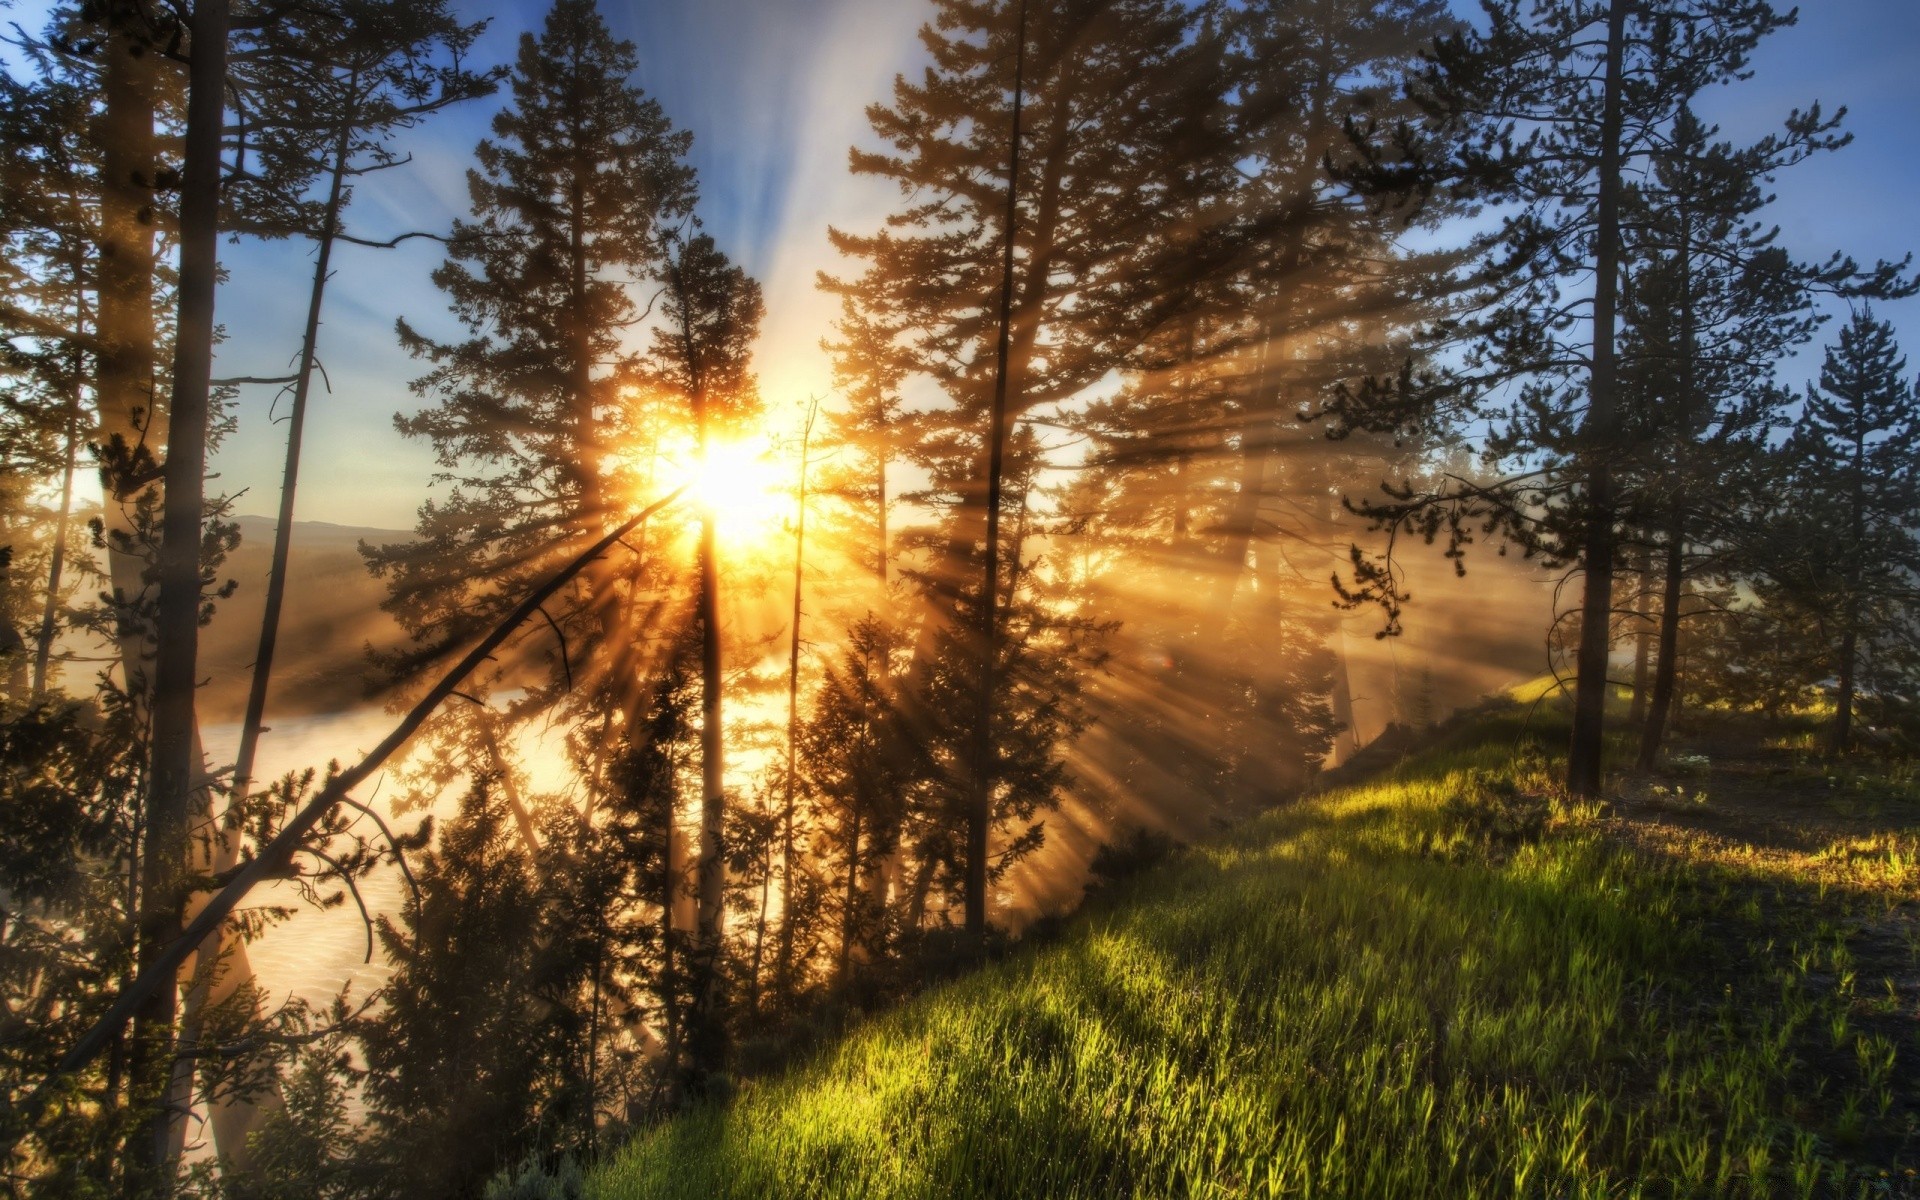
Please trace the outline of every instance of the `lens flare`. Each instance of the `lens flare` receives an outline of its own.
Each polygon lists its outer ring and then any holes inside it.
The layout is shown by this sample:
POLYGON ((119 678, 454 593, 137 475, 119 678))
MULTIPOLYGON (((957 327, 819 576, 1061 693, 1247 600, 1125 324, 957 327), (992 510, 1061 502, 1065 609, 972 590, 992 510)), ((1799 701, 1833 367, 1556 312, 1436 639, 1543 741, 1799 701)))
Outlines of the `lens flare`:
POLYGON ((701 510, 713 512, 721 544, 733 549, 752 548, 783 532, 792 515, 793 498, 787 470, 761 445, 750 442, 715 441, 709 445, 704 462, 696 464, 690 487, 692 497, 701 510))

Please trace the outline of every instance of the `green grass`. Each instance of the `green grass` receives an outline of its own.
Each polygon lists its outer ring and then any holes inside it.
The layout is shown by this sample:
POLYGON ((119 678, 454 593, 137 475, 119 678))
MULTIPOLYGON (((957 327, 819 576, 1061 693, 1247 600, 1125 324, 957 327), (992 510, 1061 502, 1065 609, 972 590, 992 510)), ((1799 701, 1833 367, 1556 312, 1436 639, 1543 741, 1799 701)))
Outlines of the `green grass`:
POLYGON ((1463 797, 1544 792, 1547 764, 1514 751, 1522 719, 1511 711, 1484 720, 1385 778, 1270 815, 1122 887, 1053 944, 1022 952, 868 1023, 805 1067, 642 1135, 590 1177, 593 1197, 1053 1197, 1906 1195, 1913 1041, 1901 1044, 1856 1019, 1868 1004, 1903 1003, 1848 975, 1848 905, 1878 896, 1874 878, 1766 876, 1617 838, 1603 814, 1555 805, 1545 825, 1514 835, 1463 797))

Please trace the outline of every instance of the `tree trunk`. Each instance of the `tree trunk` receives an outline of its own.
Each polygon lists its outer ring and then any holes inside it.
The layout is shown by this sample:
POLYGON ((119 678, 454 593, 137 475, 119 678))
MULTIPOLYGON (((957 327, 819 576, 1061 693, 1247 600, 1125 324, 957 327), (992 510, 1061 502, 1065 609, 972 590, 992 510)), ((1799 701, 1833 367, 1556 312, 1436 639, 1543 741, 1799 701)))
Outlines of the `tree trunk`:
POLYGON ((1650 771, 1656 769, 1676 689, 1678 671, 1677 648, 1684 575, 1684 527, 1677 511, 1670 526, 1666 553, 1659 636, 1659 648, 1652 693, 1640 741, 1637 764, 1639 770, 1650 771))
MULTIPOLYGON (((343 124, 336 140, 329 192, 322 220, 290 416, 281 495, 261 627, 233 774, 229 787, 228 819, 213 844, 211 868, 216 876, 230 870, 238 860, 239 846, 235 833, 252 784, 285 595, 305 418, 316 360, 317 337, 335 232, 344 197, 349 125, 343 124)), ((197 1048, 205 1008, 251 982, 252 976, 248 963, 229 963, 225 977, 215 978, 223 957, 229 950, 222 930, 207 939, 197 955, 180 1020, 180 1045, 185 1052, 197 1048)), ((259 1123, 250 1105, 225 1105, 236 1112, 214 1114, 216 1137, 229 1159, 244 1167, 246 1135, 259 1123)), ((185 1124, 176 1120, 171 1151, 176 1158, 184 1148, 185 1124)), ((194 1067, 192 1059, 183 1064, 184 1090, 190 1094, 194 1067)))
MULTIPOLYGON (((700 833, 696 873, 697 914, 696 919, 696 1019, 688 1034, 696 1068, 718 1071, 724 1054, 720 1015, 724 914, 725 857, 724 852, 725 795, 724 788, 723 665, 718 588, 717 518, 710 500, 702 500, 698 557, 700 582, 698 598, 702 663, 702 795, 700 833)), ((699 452, 703 470, 708 459, 709 421, 704 397, 695 395, 699 452)))
POLYGON ((1609 8, 1599 171, 1590 401, 1583 437, 1588 491, 1583 555, 1584 583, 1573 724, 1567 771, 1567 789, 1576 796, 1595 796, 1601 792, 1612 600, 1615 500, 1610 458, 1616 436, 1617 366, 1615 340, 1621 236, 1620 223, 1626 22, 1631 0, 1612 0, 1609 8))
POLYGON ((52 650, 58 631, 59 594, 64 569, 82 423, 81 402, 82 380, 80 352, 76 351, 71 356, 72 381, 70 385, 69 408, 64 434, 65 443, 61 493, 49 566, 47 592, 34 658, 31 694, 35 699, 43 696, 46 690, 52 650))
MULTIPOLYGON (((782 919, 776 956, 776 971, 782 998, 790 1000, 793 944, 792 909, 795 850, 794 828, 797 778, 796 756, 798 725, 798 677, 802 639, 804 563, 810 437, 818 409, 818 400, 810 400, 803 428, 796 510, 796 537, 789 656, 789 704, 783 804, 781 822, 782 919)), ((881 572, 885 571, 884 547, 880 553, 881 572)), ((756 941, 756 988, 758 948, 756 941)), ((884 523, 884 493, 882 507, 884 523)))
POLYGON ((995 777, 995 743, 992 725, 998 646, 998 591, 1000 506, 1009 402, 1009 363, 1011 346, 1021 140, 1020 125, 1024 98, 1027 0, 1021 0, 1017 22, 1008 174, 1002 247, 1002 275, 995 384, 988 441, 984 554, 978 640, 978 692, 970 803, 967 810, 966 869, 964 892, 965 930, 976 937, 986 933, 989 838, 995 777))
MULTIPOLYGON (((337 137, 328 194, 317 243, 315 264, 290 415, 283 470, 283 483, 260 633, 230 792, 235 801, 243 801, 251 783, 275 654, 281 614, 284 604, 305 420, 316 361, 317 338, 333 246, 344 195, 350 126, 343 122, 337 137)), ((229 866, 234 849, 223 838, 221 852, 229 866)))
POLYGON ((658 881, 660 910, 661 966, 657 990, 661 1004, 665 1048, 669 1079, 677 1075, 682 1045, 681 1030, 679 967, 676 942, 679 926, 676 915, 679 899, 680 858, 679 839, 675 837, 675 806, 670 796, 662 806, 663 820, 660 877, 658 881))
POLYGON ((1629 720, 1629 724, 1644 726, 1648 710, 1648 695, 1651 648, 1655 632, 1650 588, 1651 555, 1643 550, 1634 571, 1638 594, 1635 601, 1635 656, 1632 698, 1629 720))
POLYGON ((861 827, 861 816, 857 798, 852 813, 844 888, 841 940, 838 969, 838 981, 843 988, 849 982, 859 896, 858 891, 858 868, 860 859, 861 827))
POLYGON ((1857 658, 1857 634, 1854 621, 1850 620, 1841 642, 1838 664, 1838 685, 1835 714, 1830 749, 1834 756, 1845 755, 1850 749, 1856 686, 1857 658))
MULTIPOLYGON (((98 438, 131 451, 162 431, 155 374, 157 330, 155 318, 155 185, 160 168, 154 125, 159 102, 159 55, 138 5, 117 2, 103 16, 100 227, 96 293, 95 391, 98 438)), ((109 475, 103 477, 109 589, 114 601, 122 681, 129 694, 144 701, 151 689, 152 633, 142 612, 147 559, 130 513, 151 482, 109 475)), ((216 1148, 228 1161, 245 1162, 246 1136, 257 1122, 257 1107, 232 1101, 211 1114, 216 1148)), ((211 794, 196 732, 189 752, 193 793, 211 794)), ((137 1054, 122 1041, 115 1041, 116 1075, 131 1075, 137 1054)), ((234 976, 250 975, 245 946, 236 944, 227 957, 234 976)), ((170 1145, 184 1132, 185 1114, 176 1112, 170 1145)), ((173 1092, 180 1107, 190 1098, 173 1092)), ((138 1173, 138 1162, 129 1163, 130 1176, 138 1173)))
MULTIPOLYGON (((214 325, 222 132, 229 14, 227 0, 198 0, 193 9, 189 87, 180 210, 178 307, 165 469, 149 781, 137 957, 144 969, 180 936, 188 897, 189 833, 195 807, 208 799, 196 794, 194 698, 201 591, 201 555, 214 325)), ((170 1132, 177 989, 171 982, 157 989, 136 1015, 134 1036, 136 1097, 153 1108, 131 1148, 136 1184, 160 1195, 171 1194, 174 1170, 170 1132)))

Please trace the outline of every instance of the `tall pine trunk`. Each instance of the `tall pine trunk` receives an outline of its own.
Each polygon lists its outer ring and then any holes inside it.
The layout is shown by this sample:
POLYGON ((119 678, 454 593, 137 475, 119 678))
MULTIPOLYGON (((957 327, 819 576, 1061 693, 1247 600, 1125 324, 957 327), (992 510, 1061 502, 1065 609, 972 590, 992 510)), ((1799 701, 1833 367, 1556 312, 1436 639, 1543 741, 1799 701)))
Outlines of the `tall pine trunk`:
POLYGON ((1637 765, 1640 770, 1651 771, 1657 766, 1677 685, 1677 649, 1684 576, 1684 529, 1680 512, 1676 509, 1670 525, 1664 563, 1664 572, 1658 640, 1659 644, 1652 691, 1639 746, 1637 765))
POLYGON ((73 356, 68 413, 64 429, 64 455, 61 492, 48 571, 47 593, 35 650, 31 688, 31 697, 38 698, 45 695, 53 647, 58 633, 59 596, 64 570, 81 432, 81 377, 80 356, 77 352, 73 356))
POLYGON ((853 945, 856 931, 859 896, 858 872, 862 832, 861 809, 857 798, 852 809, 844 884, 841 938, 838 966, 838 982, 844 988, 850 981, 853 945))
POLYGON ((1583 555, 1584 583, 1572 735, 1567 768, 1567 787, 1574 795, 1593 796, 1601 791, 1612 604, 1615 498, 1610 458, 1615 441, 1618 373, 1615 343, 1620 259, 1626 22, 1631 0, 1611 0, 1608 18, 1598 191, 1590 394, 1583 441, 1587 487, 1583 555))
POLYGON ((1830 749, 1834 756, 1845 755, 1850 749, 1856 691, 1857 658, 1858 654, 1856 622, 1850 615, 1847 628, 1843 634, 1839 651, 1836 705, 1830 749))
POLYGON ((1000 502, 1003 484, 1005 440, 1007 435, 1021 142, 1021 120, 1024 97, 1027 20, 1027 0, 1020 0, 1017 22, 1009 156, 1002 249, 1002 276, 995 381, 987 449, 985 532, 978 638, 978 695, 971 785, 966 826, 966 870, 964 884, 965 931, 977 937, 986 933, 989 838, 996 771, 993 714, 998 652, 998 593, 1000 502))
MULTIPOLYGON (((793 922, 793 874, 795 866, 795 828, 797 776, 796 750, 799 725, 798 692, 802 629, 808 473, 811 434, 818 411, 818 400, 810 400, 803 428, 796 510, 795 549, 789 656, 787 743, 781 827, 782 914, 776 957, 776 972, 781 999, 790 999, 792 990, 793 922)), ((755 982, 757 995, 759 943, 756 938, 755 982)), ((881 571, 885 570, 885 549, 880 553, 881 571)), ((881 518, 884 523, 884 498, 881 518)))
MULTIPOLYGON (((1860 617, 1861 564, 1857 561, 1847 564, 1842 638, 1836 666, 1837 684, 1836 707, 1829 750, 1833 756, 1844 756, 1850 749, 1855 697, 1860 617)), ((1849 533, 1856 560, 1866 545, 1865 490, 1866 486, 1866 447, 1864 430, 1856 424, 1851 448, 1849 533)))
MULTIPOLYGON (((148 441, 148 429, 156 429, 155 202, 160 161, 155 126, 160 91, 159 56, 139 5, 123 0, 108 7, 101 17, 104 39, 101 74, 102 107, 99 130, 102 154, 96 306, 95 388, 98 438, 128 454, 148 441)), ((150 686, 151 632, 142 613, 146 557, 131 512, 151 481, 120 474, 135 463, 103 464, 102 483, 109 593, 112 597, 122 684, 130 697, 144 702, 150 686)), ((151 1071, 150 1055, 136 1055, 123 1031, 116 1031, 109 1052, 108 1105, 137 1100, 125 1087, 151 1083, 133 1070, 151 1071)), ((140 908, 140 855, 131 857, 126 887, 127 914, 134 916, 140 908)), ((130 1152, 123 1166, 126 1184, 139 1188, 141 1155, 130 1152)))
MULTIPOLYGON (((201 552, 214 327, 222 131, 229 13, 227 0, 197 0, 192 13, 190 74, 180 208, 178 304, 165 468, 150 761, 137 957, 144 969, 180 936, 188 895, 189 833, 195 807, 208 797, 196 794, 194 700, 201 590, 201 552)), ((171 1114, 176 987, 160 987, 135 1016, 133 1080, 142 1105, 152 1105, 131 1148, 135 1184, 163 1196, 172 1191, 171 1114)))
POLYGON ((1648 709, 1652 642, 1655 635, 1650 584, 1651 554, 1643 550, 1634 568, 1637 593, 1634 606, 1635 620, 1634 644, 1635 648, 1634 671, 1629 724, 1644 726, 1648 709))
MULTIPOLYGON (((711 499, 703 499, 700 512, 698 618, 701 634, 702 709, 701 753, 702 769, 701 814, 696 870, 695 1009, 689 1031, 689 1046, 696 1070, 717 1071, 723 1063, 724 1049, 721 1007, 725 917, 723 663, 721 638, 717 552, 717 517, 711 499)), ((699 456, 703 472, 707 469, 710 431, 707 400, 696 381, 695 403, 699 456)))
MULTIPOLYGON (((316 259, 294 387, 283 467, 283 481, 260 631, 231 782, 225 835, 215 840, 211 866, 216 875, 231 869, 239 859, 236 829, 255 776, 255 768, 285 597, 305 421, 317 359, 317 339, 332 250, 344 201, 351 118, 349 114, 336 136, 328 193, 316 246, 316 259)), ((222 930, 207 939, 199 951, 181 1014, 180 1044, 183 1052, 195 1050, 204 1024, 203 1010, 250 983, 253 975, 245 962, 229 962, 224 977, 214 978, 224 956, 231 951, 222 930)), ((245 1140, 259 1122, 259 1114, 252 1105, 225 1105, 213 1115, 217 1139, 230 1160, 246 1167, 245 1140)), ((185 1131, 184 1123, 176 1121, 173 1154, 180 1154, 185 1131)), ((190 1082, 194 1065, 186 1063, 183 1074, 190 1082)))

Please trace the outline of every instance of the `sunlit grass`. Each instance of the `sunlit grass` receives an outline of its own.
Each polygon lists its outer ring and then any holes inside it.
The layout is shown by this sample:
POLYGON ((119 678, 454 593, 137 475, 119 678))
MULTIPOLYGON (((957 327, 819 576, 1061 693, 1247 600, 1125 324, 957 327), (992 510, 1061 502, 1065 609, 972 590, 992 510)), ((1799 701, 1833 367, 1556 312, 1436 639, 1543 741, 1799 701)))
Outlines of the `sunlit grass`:
POLYGON ((1544 804, 1547 765, 1534 752, 1516 757, 1519 714, 1492 717, 1384 779, 1277 812, 1120 889, 1055 944, 1022 953, 872 1022, 804 1069, 641 1137, 592 1179, 598 1197, 1535 1196, 1884 1195, 1907 1178, 1886 1150, 1906 1109, 1899 1083, 1918 1048, 1864 1029, 1861 1015, 1899 999, 1891 983, 1854 977, 1845 922, 1852 905, 1885 913, 1914 887, 1912 838, 1833 846, 1790 869, 1759 869, 1609 836, 1603 809, 1544 804), (1545 823, 1510 841, 1463 817, 1474 796, 1495 793, 1542 805, 1545 823))
POLYGON ((1551 674, 1545 674, 1510 686, 1505 691, 1505 696, 1517 704, 1530 705, 1538 703, 1560 693, 1566 693, 1570 696, 1567 685, 1551 674))

